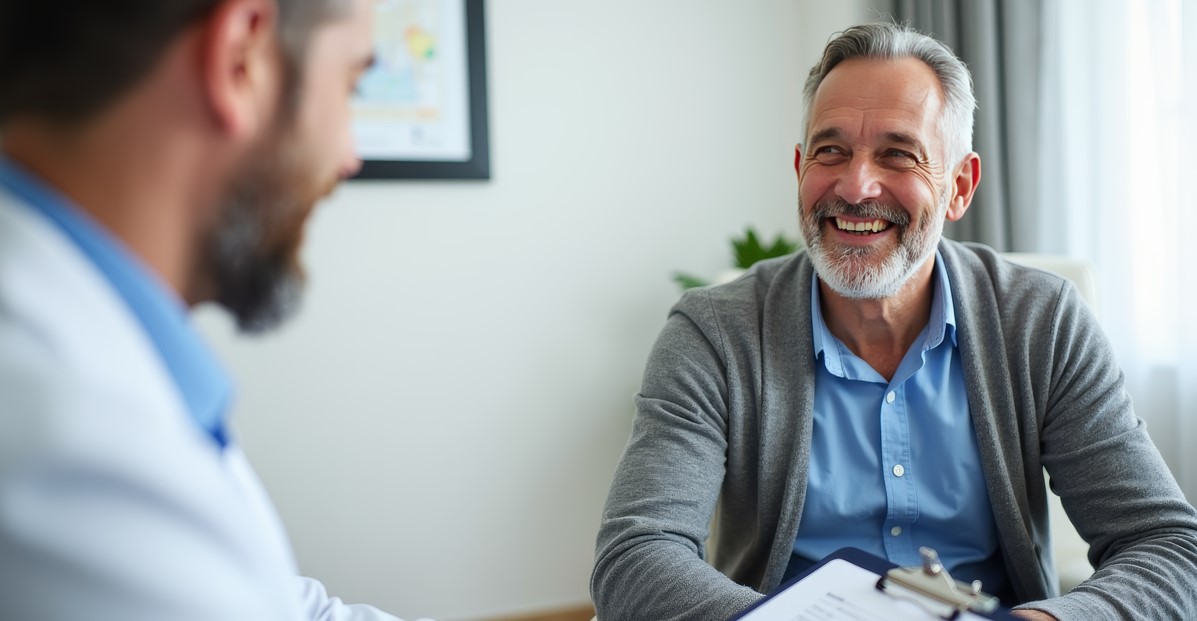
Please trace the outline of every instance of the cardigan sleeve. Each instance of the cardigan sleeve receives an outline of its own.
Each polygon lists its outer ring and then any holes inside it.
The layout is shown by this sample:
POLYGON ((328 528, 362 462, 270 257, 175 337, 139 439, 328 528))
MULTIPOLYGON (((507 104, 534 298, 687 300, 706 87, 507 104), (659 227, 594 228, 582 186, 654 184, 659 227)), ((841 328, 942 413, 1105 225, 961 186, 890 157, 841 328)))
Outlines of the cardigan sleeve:
POLYGON ((1059 289, 1056 308, 1043 351, 1030 353, 1030 366, 1046 383, 1046 405, 1041 428, 1041 458, 1053 488, 1081 536, 1090 544, 1089 560, 1097 569, 1091 578, 1061 597, 1024 605, 1051 613, 1062 621, 1115 619, 1197 619, 1197 513, 1186 499, 1149 436, 1143 421, 1137 417, 1112 350, 1096 321, 1067 282, 1059 289))
POLYGON ((637 412, 629 442, 614 477, 599 529, 591 590, 598 618, 603 621, 666 620, 723 620, 757 601, 762 595, 731 580, 703 560, 709 525, 724 479, 727 444, 727 382, 720 339, 705 291, 689 292, 675 308, 649 355, 641 390, 635 397, 637 412))

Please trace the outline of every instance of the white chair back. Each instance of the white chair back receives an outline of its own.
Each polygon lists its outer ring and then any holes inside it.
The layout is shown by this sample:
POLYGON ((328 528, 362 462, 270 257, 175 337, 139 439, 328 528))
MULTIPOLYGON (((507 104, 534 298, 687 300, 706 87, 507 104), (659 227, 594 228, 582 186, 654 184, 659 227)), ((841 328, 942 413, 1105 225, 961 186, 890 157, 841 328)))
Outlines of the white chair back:
POLYGON ((1093 272, 1088 263, 1082 260, 1062 256, 1030 253, 1003 253, 1004 257, 1016 263, 1052 272, 1064 277, 1074 283, 1082 297, 1095 314, 1099 314, 1096 282, 1093 272))

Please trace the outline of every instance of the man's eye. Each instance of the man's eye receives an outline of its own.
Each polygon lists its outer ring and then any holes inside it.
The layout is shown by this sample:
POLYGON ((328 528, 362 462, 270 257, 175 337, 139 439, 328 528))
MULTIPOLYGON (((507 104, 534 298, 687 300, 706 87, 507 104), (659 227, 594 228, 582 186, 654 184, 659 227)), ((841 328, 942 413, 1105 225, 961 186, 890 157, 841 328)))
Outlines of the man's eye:
POLYGON ((820 162, 827 163, 838 161, 843 159, 846 155, 843 150, 835 146, 821 146, 814 149, 813 157, 820 162))
POLYGON ((907 151, 896 149, 890 149, 885 152, 885 158, 891 165, 905 168, 914 167, 919 161, 915 155, 907 151))

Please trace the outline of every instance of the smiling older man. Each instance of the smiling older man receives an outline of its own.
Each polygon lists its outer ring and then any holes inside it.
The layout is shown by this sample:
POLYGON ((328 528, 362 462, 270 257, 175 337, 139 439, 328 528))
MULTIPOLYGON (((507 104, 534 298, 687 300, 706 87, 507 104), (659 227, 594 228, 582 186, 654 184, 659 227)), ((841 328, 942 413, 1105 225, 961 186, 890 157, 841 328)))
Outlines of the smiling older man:
POLYGON ((591 589, 601 620, 723 620, 838 548, 853 545, 902 565, 919 565, 919 546, 932 546, 956 578, 978 580, 1026 619, 1197 619, 1197 511, 1186 501, 1133 410, 1108 344, 1074 287, 1055 275, 1010 264, 989 248, 942 239, 943 223, 963 217, 981 178, 981 160, 971 149, 974 102, 968 70, 943 44, 899 25, 880 23, 850 28, 831 41, 806 83, 806 141, 796 152, 800 224, 807 251, 758 265, 732 284, 690 292, 674 307, 647 363, 632 436, 614 478, 599 532, 591 589), (1068 594, 1058 594, 1050 543, 1044 467, 1078 531, 1089 541, 1096 574, 1068 594), (716 545, 705 547, 713 514, 716 545))

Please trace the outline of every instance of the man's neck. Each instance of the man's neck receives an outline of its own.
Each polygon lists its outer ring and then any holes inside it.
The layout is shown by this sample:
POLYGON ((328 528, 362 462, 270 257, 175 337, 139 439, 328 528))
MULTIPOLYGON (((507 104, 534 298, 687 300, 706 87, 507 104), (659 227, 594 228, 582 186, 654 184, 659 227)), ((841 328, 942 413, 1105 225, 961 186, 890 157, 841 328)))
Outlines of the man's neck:
POLYGON ((77 130, 64 130, 38 122, 24 122, 5 126, 0 149, 10 159, 35 174, 117 237, 168 286, 181 296, 185 295, 193 268, 197 242, 194 223, 188 221, 196 211, 193 206, 199 192, 211 192, 210 187, 200 190, 189 183, 179 151, 187 149, 185 136, 129 131, 120 123, 100 124, 77 130))
POLYGON ((933 254, 898 293, 893 296, 881 299, 854 299, 841 296, 820 280, 820 302, 824 321, 831 333, 887 380, 891 380, 902 359, 929 320, 933 291, 932 275, 935 261, 933 254))

